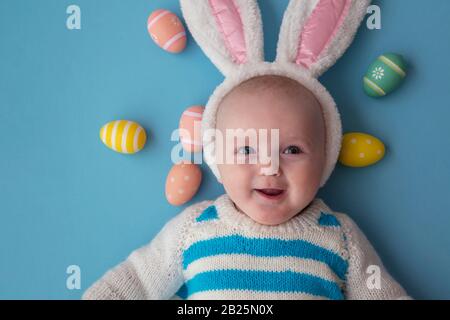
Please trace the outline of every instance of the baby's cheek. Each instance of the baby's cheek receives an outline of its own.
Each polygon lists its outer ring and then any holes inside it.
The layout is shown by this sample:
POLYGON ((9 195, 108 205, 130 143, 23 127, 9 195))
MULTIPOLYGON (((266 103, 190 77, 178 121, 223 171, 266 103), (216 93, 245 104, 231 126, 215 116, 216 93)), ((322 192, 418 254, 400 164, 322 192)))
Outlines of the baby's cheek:
POLYGON ((229 193, 236 195, 243 192, 247 187, 249 183, 248 171, 241 165, 220 165, 219 168, 224 186, 229 193))
POLYGON ((305 180, 309 182, 316 180, 320 180, 323 172, 324 166, 324 158, 319 154, 310 154, 305 158, 303 162, 300 162, 298 166, 295 167, 293 171, 297 174, 300 179, 305 180))
POLYGON ((296 202, 303 201, 305 198, 308 199, 315 196, 318 190, 322 173, 321 172, 320 168, 314 167, 309 167, 300 170, 296 170, 289 175, 289 187, 292 191, 291 195, 297 199, 296 202))

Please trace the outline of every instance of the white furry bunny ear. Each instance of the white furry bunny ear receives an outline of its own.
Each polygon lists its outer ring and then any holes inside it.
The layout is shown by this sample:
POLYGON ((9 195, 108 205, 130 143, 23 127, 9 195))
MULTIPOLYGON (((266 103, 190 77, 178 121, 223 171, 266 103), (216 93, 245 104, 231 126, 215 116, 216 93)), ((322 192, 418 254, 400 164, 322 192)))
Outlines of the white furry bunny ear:
POLYGON ((229 75, 241 65, 249 63, 262 62, 264 58, 263 45, 263 31, 259 7, 256 0, 180 0, 182 10, 184 18, 191 33, 198 44, 209 58, 225 76, 229 75))
POLYGON ((277 62, 289 62, 294 63, 308 70, 312 76, 317 78, 331 67, 344 53, 351 43, 365 15, 371 0, 291 0, 283 18, 277 50, 277 62))

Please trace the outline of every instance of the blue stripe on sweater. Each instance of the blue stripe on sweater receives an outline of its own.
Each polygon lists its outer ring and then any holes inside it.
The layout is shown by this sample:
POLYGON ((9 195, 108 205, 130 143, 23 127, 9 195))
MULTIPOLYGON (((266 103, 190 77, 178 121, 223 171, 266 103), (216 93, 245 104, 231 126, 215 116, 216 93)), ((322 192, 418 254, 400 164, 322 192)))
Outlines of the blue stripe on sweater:
POLYGON ((210 271, 198 274, 181 287, 177 293, 180 298, 185 299, 194 293, 211 290, 247 290, 273 292, 284 292, 301 293, 324 297, 335 300, 341 300, 344 298, 341 290, 336 283, 311 275, 289 271, 281 272, 260 271, 238 270, 218 270, 214 271, 210 271))
POLYGON ((291 256, 300 258, 311 259, 327 264, 340 279, 345 280, 345 276, 348 268, 348 262, 332 251, 303 240, 287 240, 268 238, 248 238, 236 235, 220 237, 199 241, 191 245, 183 254, 183 269, 187 269, 188 265, 194 261, 206 257, 224 254, 247 254, 260 257, 276 257, 291 256))

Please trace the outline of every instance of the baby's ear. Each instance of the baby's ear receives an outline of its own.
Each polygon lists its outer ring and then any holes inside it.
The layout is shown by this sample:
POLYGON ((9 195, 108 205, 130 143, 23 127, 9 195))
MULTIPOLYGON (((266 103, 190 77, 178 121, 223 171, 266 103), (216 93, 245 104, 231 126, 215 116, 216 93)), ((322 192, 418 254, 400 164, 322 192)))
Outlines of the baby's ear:
POLYGON ((277 51, 277 62, 287 62, 294 63, 308 70, 312 76, 317 78, 331 67, 345 52, 351 43, 366 13, 371 0, 291 0, 285 13, 281 27, 277 51))
POLYGON ((260 62, 264 61, 263 40, 263 31, 259 7, 256 0, 180 0, 182 12, 188 28, 196 41, 203 51, 222 73, 226 76, 236 70, 240 65, 249 63, 260 62))

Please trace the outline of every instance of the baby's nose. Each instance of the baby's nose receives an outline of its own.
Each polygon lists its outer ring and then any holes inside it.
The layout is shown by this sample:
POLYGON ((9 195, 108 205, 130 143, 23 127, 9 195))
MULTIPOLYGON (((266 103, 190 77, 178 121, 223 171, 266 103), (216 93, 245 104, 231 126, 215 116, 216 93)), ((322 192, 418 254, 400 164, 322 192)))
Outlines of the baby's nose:
POLYGON ((268 166, 260 166, 260 174, 266 176, 277 176, 277 177, 281 175, 281 170, 279 164, 272 160, 268 166))

